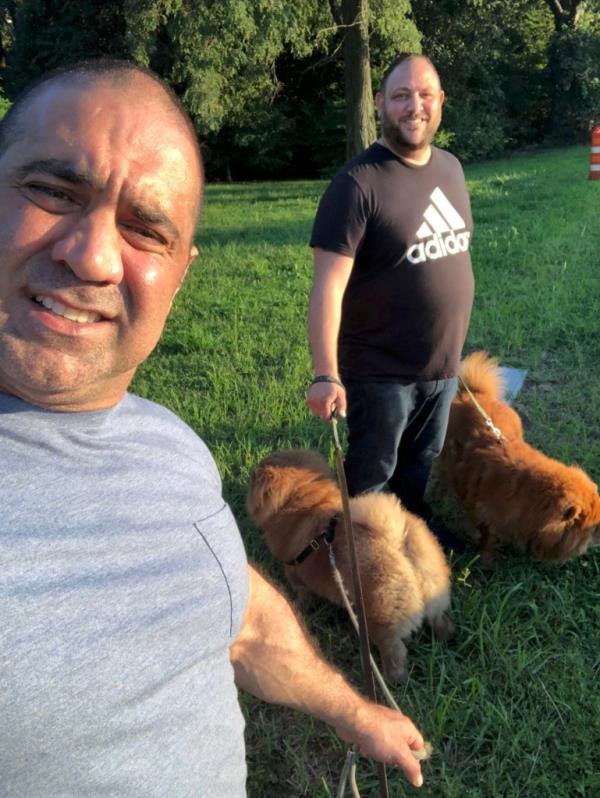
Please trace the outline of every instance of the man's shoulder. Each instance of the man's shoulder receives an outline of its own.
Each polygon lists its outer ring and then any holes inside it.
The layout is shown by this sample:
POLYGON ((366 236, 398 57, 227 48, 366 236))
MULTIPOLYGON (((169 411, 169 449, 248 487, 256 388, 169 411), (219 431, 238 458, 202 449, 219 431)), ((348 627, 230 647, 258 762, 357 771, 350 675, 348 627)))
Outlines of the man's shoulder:
POLYGON ((431 161, 432 165, 462 174, 463 174, 463 168, 461 163, 457 157, 448 151, 437 147, 432 147, 432 157, 431 161))
POLYGON ((166 423, 173 423, 176 427, 181 425, 187 427, 184 421, 175 413, 163 405, 133 393, 127 392, 120 403, 116 407, 122 417, 133 416, 138 416, 148 418, 153 418, 162 420, 166 423))
POLYGON ((208 448, 204 442, 194 430, 174 412, 162 405, 131 393, 126 393, 123 399, 115 409, 115 416, 122 435, 137 439, 139 443, 159 451, 163 450, 170 455, 183 454, 213 472, 218 481, 216 466, 208 448))
POLYGON ((132 393, 127 392, 120 403, 114 407, 115 418, 121 423, 136 423, 143 422, 152 424, 157 423, 161 425, 170 426, 186 434, 195 434, 187 424, 175 413, 163 405, 132 393))
POLYGON ((368 173, 371 167, 394 161, 395 157, 391 152, 377 142, 375 142, 365 150, 344 164, 334 175, 333 180, 346 178, 359 179, 363 174, 368 173))

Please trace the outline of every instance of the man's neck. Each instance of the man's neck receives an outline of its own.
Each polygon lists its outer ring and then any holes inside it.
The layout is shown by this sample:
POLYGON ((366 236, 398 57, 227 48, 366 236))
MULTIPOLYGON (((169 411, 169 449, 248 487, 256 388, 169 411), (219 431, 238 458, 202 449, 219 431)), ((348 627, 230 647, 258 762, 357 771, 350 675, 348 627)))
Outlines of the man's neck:
POLYGON ((18 389, 12 386, 4 385, 0 379, 0 392, 16 398, 45 410, 68 413, 89 412, 108 409, 115 406, 123 399, 128 385, 122 386, 117 390, 100 395, 91 392, 75 391, 67 392, 47 390, 28 390, 22 387, 18 389))
POLYGON ((428 163, 431 157, 431 146, 429 145, 422 149, 417 150, 413 150, 406 148, 399 148, 390 143, 383 135, 378 139, 378 143, 388 149, 404 161, 410 164, 422 166, 428 163))

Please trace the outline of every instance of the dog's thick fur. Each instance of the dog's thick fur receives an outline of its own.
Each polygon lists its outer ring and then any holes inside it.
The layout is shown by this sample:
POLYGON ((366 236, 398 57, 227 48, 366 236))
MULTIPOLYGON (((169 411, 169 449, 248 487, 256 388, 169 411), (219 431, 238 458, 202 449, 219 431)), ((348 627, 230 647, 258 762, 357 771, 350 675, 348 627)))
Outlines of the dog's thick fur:
POLYGON ((496 542, 506 542, 544 562, 561 563, 585 552, 589 546, 600 543, 600 499, 596 486, 580 467, 565 465, 548 457, 525 442, 520 417, 502 398, 504 388, 496 359, 488 357, 485 352, 475 352, 463 360, 460 377, 506 439, 499 442, 462 384, 452 404, 447 435, 438 464, 441 477, 454 491, 480 535, 480 553, 484 564, 493 562, 496 542))
MULTIPOLYGON (((390 679, 401 680, 406 676, 406 648, 403 641, 427 619, 439 639, 448 639, 454 631, 454 624, 446 613, 450 597, 450 571, 440 545, 422 520, 404 510, 396 497, 390 494, 373 493, 350 499, 350 505, 370 637, 380 650, 385 673, 390 679)), ((325 531, 331 518, 338 514, 333 545, 336 561, 348 591, 352 595, 351 569, 342 518, 341 494, 325 460, 314 451, 297 449, 274 453, 259 464, 252 475, 247 501, 248 513, 263 531, 268 546, 274 556, 284 562, 291 561, 299 555, 311 541, 325 531)), ((341 606, 342 600, 333 577, 325 544, 299 564, 285 566, 286 576, 299 597, 313 593, 341 606)))

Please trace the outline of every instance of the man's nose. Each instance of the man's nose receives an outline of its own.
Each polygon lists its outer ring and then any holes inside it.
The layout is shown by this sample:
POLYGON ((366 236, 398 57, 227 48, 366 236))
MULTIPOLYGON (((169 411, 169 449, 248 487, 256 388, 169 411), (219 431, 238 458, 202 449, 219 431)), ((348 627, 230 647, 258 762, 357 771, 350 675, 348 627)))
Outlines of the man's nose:
POLYGON ((408 95, 407 101, 408 107, 411 112, 416 112, 421 110, 422 100, 421 95, 417 92, 413 92, 408 95))
POLYGON ((119 284, 123 277, 123 268, 120 247, 120 238, 114 219, 108 211, 95 210, 81 217, 73 219, 71 224, 61 237, 55 242, 51 253, 54 261, 65 263, 81 281, 119 284))

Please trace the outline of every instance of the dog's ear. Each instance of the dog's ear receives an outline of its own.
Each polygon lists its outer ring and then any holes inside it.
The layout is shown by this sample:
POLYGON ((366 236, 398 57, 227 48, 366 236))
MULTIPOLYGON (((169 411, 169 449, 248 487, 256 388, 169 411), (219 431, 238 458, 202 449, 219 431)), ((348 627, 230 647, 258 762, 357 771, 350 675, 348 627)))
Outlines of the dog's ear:
POLYGON ((275 512, 277 512, 287 500, 291 483, 285 469, 268 463, 257 467, 252 475, 247 498, 247 509, 250 515, 259 525, 275 512))
POLYGON ((585 509, 575 504, 571 504, 565 508, 559 521, 546 525, 541 534, 534 542, 532 547, 534 556, 546 562, 561 563, 579 556, 587 549, 591 541, 592 530, 586 527, 587 514, 585 509))
POLYGON ((269 501, 270 494, 272 489, 271 469, 265 466, 258 466, 254 471, 251 477, 246 503, 248 512, 253 519, 257 521, 262 513, 262 509, 265 503, 269 501))

